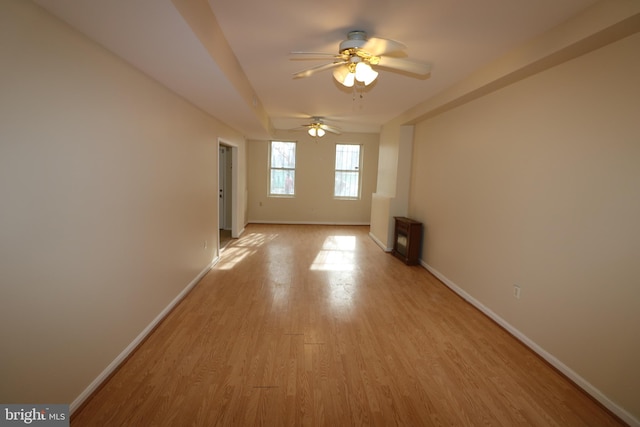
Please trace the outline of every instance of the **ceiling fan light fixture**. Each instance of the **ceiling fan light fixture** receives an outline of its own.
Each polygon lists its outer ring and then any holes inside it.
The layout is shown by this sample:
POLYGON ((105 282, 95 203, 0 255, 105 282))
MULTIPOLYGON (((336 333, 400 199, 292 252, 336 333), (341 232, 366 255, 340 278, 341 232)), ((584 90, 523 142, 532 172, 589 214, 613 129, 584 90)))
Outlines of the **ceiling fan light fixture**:
POLYGON ((321 137, 325 135, 325 131, 320 127, 320 124, 316 123, 312 124, 308 131, 309 135, 313 137, 321 137))
POLYGON ((358 62, 355 68, 355 79, 360 82, 364 83, 366 87, 373 82, 378 76, 378 72, 374 71, 368 63, 364 62, 358 62))
POLYGON ((353 87, 355 83, 355 74, 353 73, 348 73, 343 82, 342 83, 344 86, 349 87, 353 87))
POLYGON ((352 87, 355 83, 355 74, 350 71, 349 67, 345 65, 338 68, 332 73, 334 77, 338 82, 347 87, 352 87))

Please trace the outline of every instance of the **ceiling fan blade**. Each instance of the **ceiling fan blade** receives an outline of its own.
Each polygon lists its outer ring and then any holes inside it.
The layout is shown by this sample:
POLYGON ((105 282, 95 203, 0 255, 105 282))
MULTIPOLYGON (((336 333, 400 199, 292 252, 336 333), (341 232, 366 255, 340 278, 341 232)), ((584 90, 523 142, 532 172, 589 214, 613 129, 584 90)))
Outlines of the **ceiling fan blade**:
POLYGON ((290 52, 291 57, 290 60, 298 61, 303 60, 326 60, 332 58, 335 60, 346 60, 347 58, 341 55, 321 52, 300 52, 296 51, 294 52, 290 52))
POLYGON ((431 68, 431 64, 425 63, 416 62, 411 60, 400 58, 387 57, 383 56, 380 60, 377 66, 384 68, 403 71, 408 73, 415 74, 421 76, 426 76, 430 74, 431 68))
POLYGON ((336 134, 341 134, 341 132, 336 128, 329 126, 325 124, 321 124, 320 126, 323 130, 336 134))
POLYGON ((313 67, 294 73, 293 78, 301 78, 308 77, 317 72, 321 71, 335 67, 344 63, 343 61, 338 61, 340 62, 335 62, 321 65, 313 67))
POLYGON ((315 52, 297 51, 294 51, 290 52, 290 55, 307 55, 320 56, 327 57, 327 56, 331 57, 335 57, 340 56, 334 53, 320 52, 315 52))
POLYGON ((387 55, 391 53, 404 51, 408 48, 402 43, 392 40, 388 39, 378 38, 373 37, 368 39, 361 49, 369 53, 374 56, 387 55))

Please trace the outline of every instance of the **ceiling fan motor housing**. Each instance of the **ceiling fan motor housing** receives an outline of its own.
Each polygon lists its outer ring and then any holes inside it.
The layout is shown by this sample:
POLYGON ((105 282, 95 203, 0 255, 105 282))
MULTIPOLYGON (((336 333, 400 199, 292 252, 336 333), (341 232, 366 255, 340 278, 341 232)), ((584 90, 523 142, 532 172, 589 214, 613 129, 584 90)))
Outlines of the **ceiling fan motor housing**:
POLYGON ((347 50, 356 48, 360 48, 365 45, 367 40, 367 36, 366 32, 362 31, 352 31, 348 33, 348 38, 340 43, 339 48, 339 52, 341 53, 347 50))

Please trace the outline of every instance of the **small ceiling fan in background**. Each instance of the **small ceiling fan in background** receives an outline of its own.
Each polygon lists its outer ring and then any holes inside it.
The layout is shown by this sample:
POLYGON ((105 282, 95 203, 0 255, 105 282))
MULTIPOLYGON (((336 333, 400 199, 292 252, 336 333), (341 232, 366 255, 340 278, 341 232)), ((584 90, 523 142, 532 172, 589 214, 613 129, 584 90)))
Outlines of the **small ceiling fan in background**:
POLYGON ((338 54, 291 51, 291 55, 307 57, 298 59, 318 59, 329 56, 333 58, 332 62, 303 70, 294 74, 294 78, 301 78, 308 77, 319 71, 335 68, 333 75, 336 80, 346 87, 352 87, 358 83, 367 86, 373 82, 378 76, 377 68, 403 72, 418 78, 424 78, 429 76, 431 68, 430 64, 415 61, 399 57, 408 48, 403 44, 393 40, 381 38, 368 38, 365 31, 352 31, 347 34, 347 39, 340 43, 338 54))
POLYGON ((323 118, 319 117, 311 117, 309 124, 293 129, 294 130, 307 130, 310 136, 318 138, 324 136, 326 132, 330 132, 336 134, 341 134, 338 128, 325 124, 323 118))

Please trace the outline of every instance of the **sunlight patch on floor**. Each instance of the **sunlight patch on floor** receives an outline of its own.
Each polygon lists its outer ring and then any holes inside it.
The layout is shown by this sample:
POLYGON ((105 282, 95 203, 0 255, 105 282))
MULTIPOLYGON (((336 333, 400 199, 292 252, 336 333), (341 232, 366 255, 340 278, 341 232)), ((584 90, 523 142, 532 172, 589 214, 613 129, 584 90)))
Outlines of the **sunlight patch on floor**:
POLYGON ((356 236, 328 236, 325 240, 321 249, 314 260, 310 268, 311 270, 330 271, 352 271, 355 267, 355 260, 356 236))
POLYGON ((353 308, 358 287, 358 279, 355 277, 356 273, 352 271, 330 271, 329 276, 328 298, 334 312, 339 312, 345 314, 349 314, 353 308))
POLYGON ((249 256, 256 252, 257 248, 276 238, 278 234, 251 233, 229 244, 221 255, 221 259, 216 266, 217 269, 226 270, 234 268, 238 264, 249 256))

